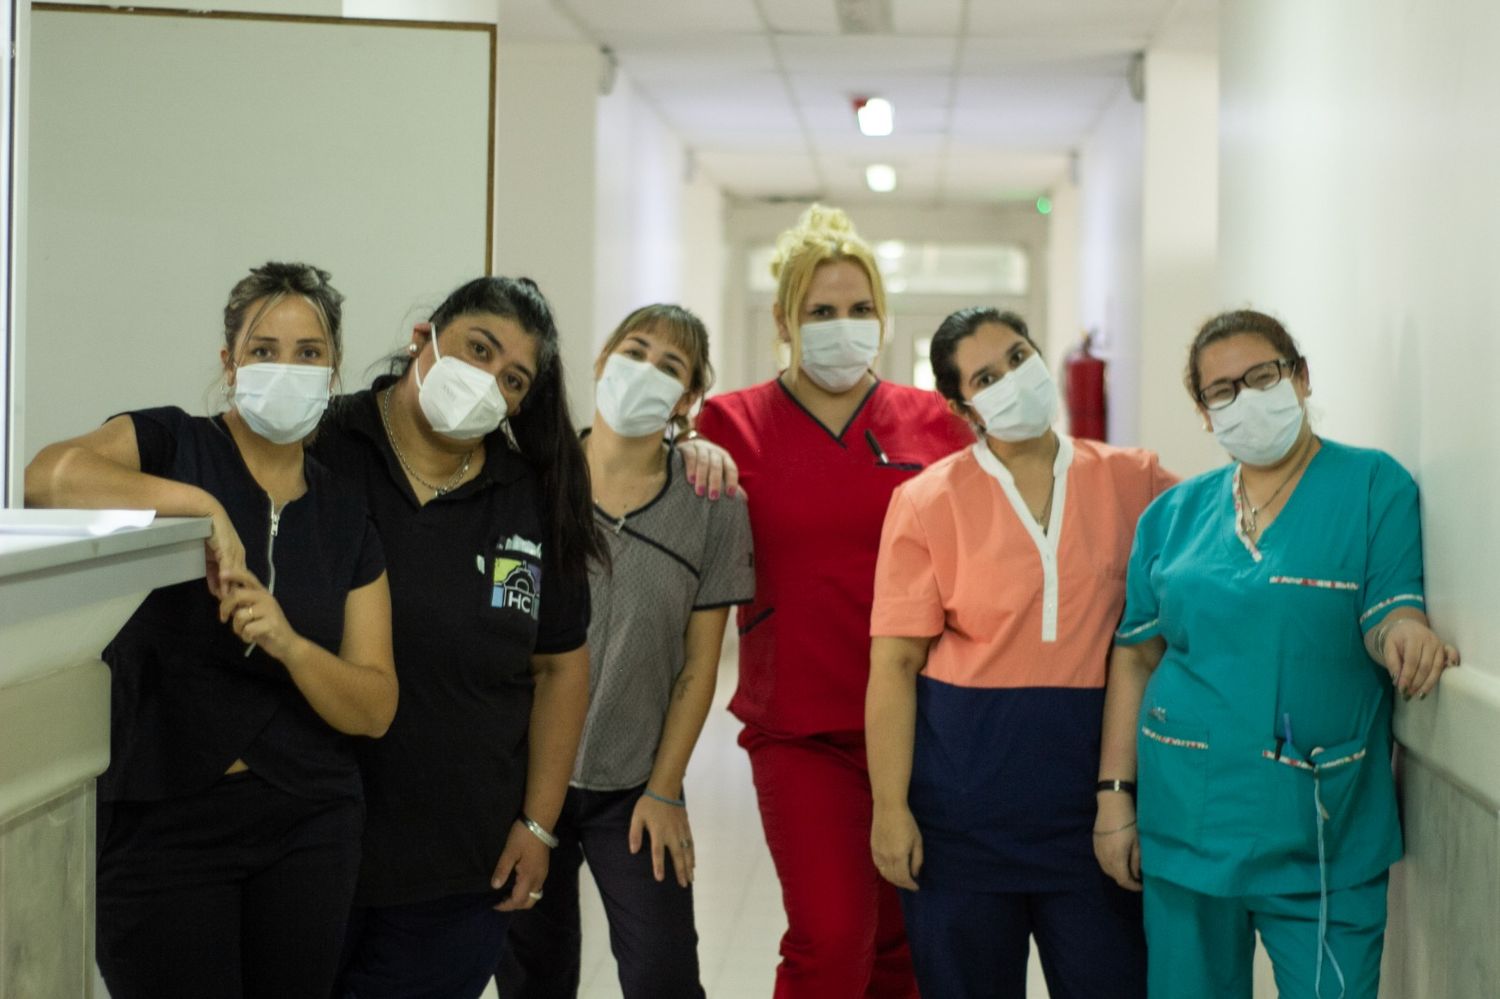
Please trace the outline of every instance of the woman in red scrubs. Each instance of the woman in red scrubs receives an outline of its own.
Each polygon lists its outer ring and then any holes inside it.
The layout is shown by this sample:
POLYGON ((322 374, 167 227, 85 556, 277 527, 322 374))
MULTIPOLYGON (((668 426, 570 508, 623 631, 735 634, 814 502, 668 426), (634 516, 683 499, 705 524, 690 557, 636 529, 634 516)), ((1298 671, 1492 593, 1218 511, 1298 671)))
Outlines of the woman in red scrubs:
POLYGON ((748 496, 756 556, 756 600, 739 608, 740 674, 731 709, 745 725, 739 741, 749 753, 765 833, 781 883, 789 927, 782 940, 776 999, 917 996, 896 892, 881 879, 870 857, 871 792, 866 764, 863 707, 869 664, 874 571, 883 521, 892 490, 929 464, 976 439, 935 393, 881 381, 870 371, 883 341, 887 313, 884 290, 873 255, 843 212, 815 205, 779 239, 772 269, 779 282, 773 312, 780 340, 789 347, 790 365, 772 381, 707 400, 696 428, 731 452, 748 496))

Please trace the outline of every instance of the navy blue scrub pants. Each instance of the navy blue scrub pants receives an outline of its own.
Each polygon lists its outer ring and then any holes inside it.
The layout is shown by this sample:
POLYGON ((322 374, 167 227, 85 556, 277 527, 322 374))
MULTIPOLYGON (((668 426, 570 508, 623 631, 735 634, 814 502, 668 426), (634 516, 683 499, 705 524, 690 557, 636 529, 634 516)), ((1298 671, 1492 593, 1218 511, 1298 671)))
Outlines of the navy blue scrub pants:
POLYGON ((510 944, 495 980, 502 999, 574 999, 579 989, 581 940, 579 898, 580 866, 585 859, 598 886, 609 923, 611 947, 617 963, 624 999, 702 999, 691 888, 679 886, 669 853, 664 859, 665 879, 657 883, 653 874, 649 834, 643 834, 642 851, 632 856, 627 845, 630 821, 643 787, 620 791, 591 791, 570 787, 555 833, 561 843, 553 851, 543 899, 532 908, 516 914, 510 926, 510 944))
POLYGON ((1146 995, 1146 954, 1140 895, 1124 890, 1100 873, 1097 882, 1091 880, 1087 887, 1065 892, 993 893, 925 886, 917 892, 900 892, 920 994, 945 999, 1025 999, 1030 937, 1035 936, 1051 999, 1143 999, 1146 995))
POLYGON ((477 999, 484 991, 504 948, 510 914, 494 910, 512 891, 509 882, 501 890, 451 896, 429 901, 402 905, 356 908, 350 915, 342 971, 334 995, 340 999, 477 999))
POLYGON ((99 809, 96 958, 112 999, 326 999, 333 983, 345 920, 356 884, 363 806, 355 799, 307 799, 287 793, 248 771, 222 778, 203 792, 163 801, 102 803, 99 809))

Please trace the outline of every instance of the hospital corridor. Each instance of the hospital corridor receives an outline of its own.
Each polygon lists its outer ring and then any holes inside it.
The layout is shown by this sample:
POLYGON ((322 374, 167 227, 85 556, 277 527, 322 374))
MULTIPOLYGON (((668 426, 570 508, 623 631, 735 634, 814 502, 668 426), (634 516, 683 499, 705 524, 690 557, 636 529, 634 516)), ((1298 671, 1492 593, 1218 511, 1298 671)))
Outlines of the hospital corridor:
POLYGON ((1500 999, 1500 516, 1500 336, 1500 5, 1476 0, 0 0, 0 999, 1500 999))

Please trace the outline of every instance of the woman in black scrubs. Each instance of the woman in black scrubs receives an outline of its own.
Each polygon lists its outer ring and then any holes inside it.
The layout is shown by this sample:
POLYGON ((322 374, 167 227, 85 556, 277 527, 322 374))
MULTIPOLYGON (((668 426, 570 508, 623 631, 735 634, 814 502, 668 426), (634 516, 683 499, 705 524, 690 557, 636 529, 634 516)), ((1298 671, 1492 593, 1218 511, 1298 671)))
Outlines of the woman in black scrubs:
POLYGON ((584 460, 570 423, 556 329, 547 302, 530 280, 488 277, 460 286, 414 334, 393 374, 336 403, 318 437, 316 453, 361 491, 373 514, 391 569, 395 656, 403 686, 402 707, 386 739, 362 747, 361 760, 368 800, 364 854, 338 995, 360 999, 479 996, 505 942, 506 913, 539 900, 587 706, 588 561, 600 553, 584 460))
POLYGON ((207 419, 170 407, 124 413, 88 434, 44 448, 26 470, 27 506, 154 508, 159 514, 212 517, 207 579, 154 590, 104 653, 113 676, 111 765, 99 780, 97 959, 113 999, 326 997, 335 973, 339 944, 359 862, 361 786, 352 736, 380 737, 390 724, 398 703, 390 636, 390 601, 381 549, 360 495, 303 451, 326 406, 340 351, 341 295, 328 284, 328 274, 307 265, 268 263, 235 285, 225 309, 221 356, 230 408, 207 419))

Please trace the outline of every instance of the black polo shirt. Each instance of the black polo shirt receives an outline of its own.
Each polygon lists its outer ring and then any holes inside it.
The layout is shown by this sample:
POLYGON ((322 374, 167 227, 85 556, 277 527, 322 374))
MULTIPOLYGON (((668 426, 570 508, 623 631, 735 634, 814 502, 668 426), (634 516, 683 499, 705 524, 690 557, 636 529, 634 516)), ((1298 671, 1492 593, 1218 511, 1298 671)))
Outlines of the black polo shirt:
POLYGON ((385 435, 375 392, 392 382, 387 377, 370 389, 336 400, 313 446, 318 458, 362 490, 385 548, 392 592, 394 649, 402 696, 394 723, 385 738, 359 747, 368 808, 357 905, 395 905, 486 889, 524 795, 532 698, 531 655, 575 650, 586 641, 589 611, 587 579, 561 580, 543 540, 551 535, 536 465, 511 449, 500 431, 485 439, 486 460, 477 478, 422 506, 417 500, 385 435))
MULTIPOLYGON (((201 578, 152 591, 102 655, 112 671, 111 762, 98 784, 101 801, 158 800, 201 790, 216 781, 238 757, 268 781, 293 794, 316 798, 361 795, 352 738, 335 731, 314 712, 280 663, 257 648, 251 652, 218 617, 218 604, 201 578)), ((222 418, 195 417, 172 407, 131 412, 143 472, 202 487, 224 505, 245 547, 247 568, 266 584, 275 565, 274 592, 291 626, 300 634, 335 654, 341 645, 347 594, 377 579, 384 567, 378 539, 360 495, 313 459, 304 462, 307 493, 282 507, 273 538, 270 497, 256 484, 222 418)))

